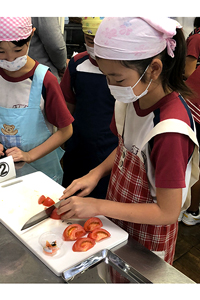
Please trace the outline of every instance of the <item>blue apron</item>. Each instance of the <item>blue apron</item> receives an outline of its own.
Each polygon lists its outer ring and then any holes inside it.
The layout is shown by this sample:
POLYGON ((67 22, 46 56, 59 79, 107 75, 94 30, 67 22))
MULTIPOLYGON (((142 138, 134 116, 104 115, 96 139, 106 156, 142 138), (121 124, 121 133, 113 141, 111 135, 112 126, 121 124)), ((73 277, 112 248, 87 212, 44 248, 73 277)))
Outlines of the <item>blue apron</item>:
MULTIPOLYGON (((7 149, 15 146, 22 150, 22 151, 27 152, 41 144, 46 140, 52 135, 46 125, 45 120, 40 107, 42 89, 43 85, 43 81, 46 73, 48 69, 46 66, 39 64, 35 70, 30 91, 28 107, 24 108, 8 108, 0 107, 0 143, 7 149)), ((60 161, 64 153, 63 149, 59 147, 44 157, 37 160, 29 164, 37 170, 42 172, 60 184, 62 184, 63 171, 61 166, 60 161)))

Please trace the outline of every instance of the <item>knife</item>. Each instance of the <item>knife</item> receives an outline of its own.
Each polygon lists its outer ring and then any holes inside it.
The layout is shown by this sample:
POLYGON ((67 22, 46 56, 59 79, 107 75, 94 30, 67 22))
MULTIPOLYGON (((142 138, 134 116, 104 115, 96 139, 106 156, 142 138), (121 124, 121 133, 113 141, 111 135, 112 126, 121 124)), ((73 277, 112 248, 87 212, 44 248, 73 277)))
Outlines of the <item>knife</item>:
MULTIPOLYGON (((48 218, 52 213, 54 209, 59 207, 59 206, 62 201, 67 199, 67 198, 59 201, 54 204, 46 209, 38 213, 29 219, 23 226, 21 230, 21 231, 33 226, 48 218)), ((77 195, 82 190, 79 190, 72 195, 70 197, 77 195)))

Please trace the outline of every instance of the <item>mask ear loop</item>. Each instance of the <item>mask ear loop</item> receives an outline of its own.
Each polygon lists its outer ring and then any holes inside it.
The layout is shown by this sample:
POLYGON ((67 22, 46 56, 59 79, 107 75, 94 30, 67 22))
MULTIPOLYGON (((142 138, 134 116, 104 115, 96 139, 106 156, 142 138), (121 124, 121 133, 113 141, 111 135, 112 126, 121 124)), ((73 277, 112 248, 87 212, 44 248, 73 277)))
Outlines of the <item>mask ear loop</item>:
POLYGON ((133 89, 140 81, 143 77, 149 67, 149 65, 148 65, 143 73, 136 83, 134 85, 132 88, 133 89))

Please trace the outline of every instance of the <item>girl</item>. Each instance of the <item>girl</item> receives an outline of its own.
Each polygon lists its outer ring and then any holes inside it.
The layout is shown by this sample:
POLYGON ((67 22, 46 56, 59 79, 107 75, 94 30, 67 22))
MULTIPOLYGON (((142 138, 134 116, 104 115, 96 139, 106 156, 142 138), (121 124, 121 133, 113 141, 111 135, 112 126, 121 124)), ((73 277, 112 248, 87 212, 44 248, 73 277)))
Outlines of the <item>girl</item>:
MULTIPOLYGON (((60 85, 69 109, 75 119, 73 126, 73 136, 65 143, 66 151, 63 160, 63 167, 64 173, 62 186, 66 187, 71 184, 73 180, 83 176, 98 165, 117 147, 118 141, 117 136, 114 135, 110 129, 110 125, 114 109, 115 99, 111 94, 107 84, 106 78, 100 71, 96 62, 94 54, 94 38, 99 25, 104 17, 82 17, 82 28, 86 44, 87 51, 75 55, 70 61, 60 85)), ((105 199, 109 181, 109 176, 106 176, 99 182, 97 186, 92 192, 90 196, 97 198, 103 198, 105 199)))
POLYGON ((98 29, 95 39, 95 54, 100 70, 106 75, 109 87, 116 100, 114 119, 111 125, 115 131, 115 122, 120 144, 105 161, 82 178, 73 182, 65 191, 61 199, 67 198, 79 189, 83 190, 77 195, 63 201, 58 213, 64 213, 63 218, 77 217, 82 218, 98 215, 104 215, 110 218, 129 233, 137 241, 161 257, 172 265, 178 228, 178 217, 182 206, 188 206, 190 187, 198 178, 198 149, 193 119, 182 96, 190 96, 190 91, 183 82, 182 76, 184 68, 185 50, 185 43, 183 34, 178 23, 172 19, 164 18, 160 19, 134 18, 105 18, 98 29), (112 169, 106 200, 84 198, 97 183, 100 178, 111 171, 112 169))
POLYGON ((0 20, 0 120, 0 155, 5 155, 13 157, 14 162, 23 161, 31 164, 37 170, 43 172, 61 184, 62 180, 63 172, 60 164, 60 160, 64 151, 58 147, 66 141, 72 134, 72 124, 73 119, 68 110, 60 88, 56 78, 48 69, 48 67, 41 65, 32 59, 27 55, 31 38, 35 29, 32 29, 31 18, 25 17, 1 17, 0 20), (59 129, 53 134, 53 126, 55 126, 59 129))

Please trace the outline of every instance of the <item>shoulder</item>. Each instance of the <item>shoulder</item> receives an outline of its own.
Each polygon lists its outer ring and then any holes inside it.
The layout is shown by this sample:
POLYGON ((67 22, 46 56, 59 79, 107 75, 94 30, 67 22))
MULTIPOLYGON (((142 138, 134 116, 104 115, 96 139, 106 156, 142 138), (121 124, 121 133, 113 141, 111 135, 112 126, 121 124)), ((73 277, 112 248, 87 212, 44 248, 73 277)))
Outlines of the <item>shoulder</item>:
POLYGON ((159 122, 168 119, 177 119, 183 121, 193 129, 194 129, 194 123, 191 112, 184 99, 181 95, 175 92, 172 92, 172 93, 168 95, 163 98, 158 109, 154 110, 155 120, 154 118, 155 125, 159 122))
POLYGON ((89 55, 87 51, 85 51, 77 54, 73 57, 72 58, 69 63, 74 63, 72 62, 77 63, 83 61, 87 59, 89 59, 89 55))

